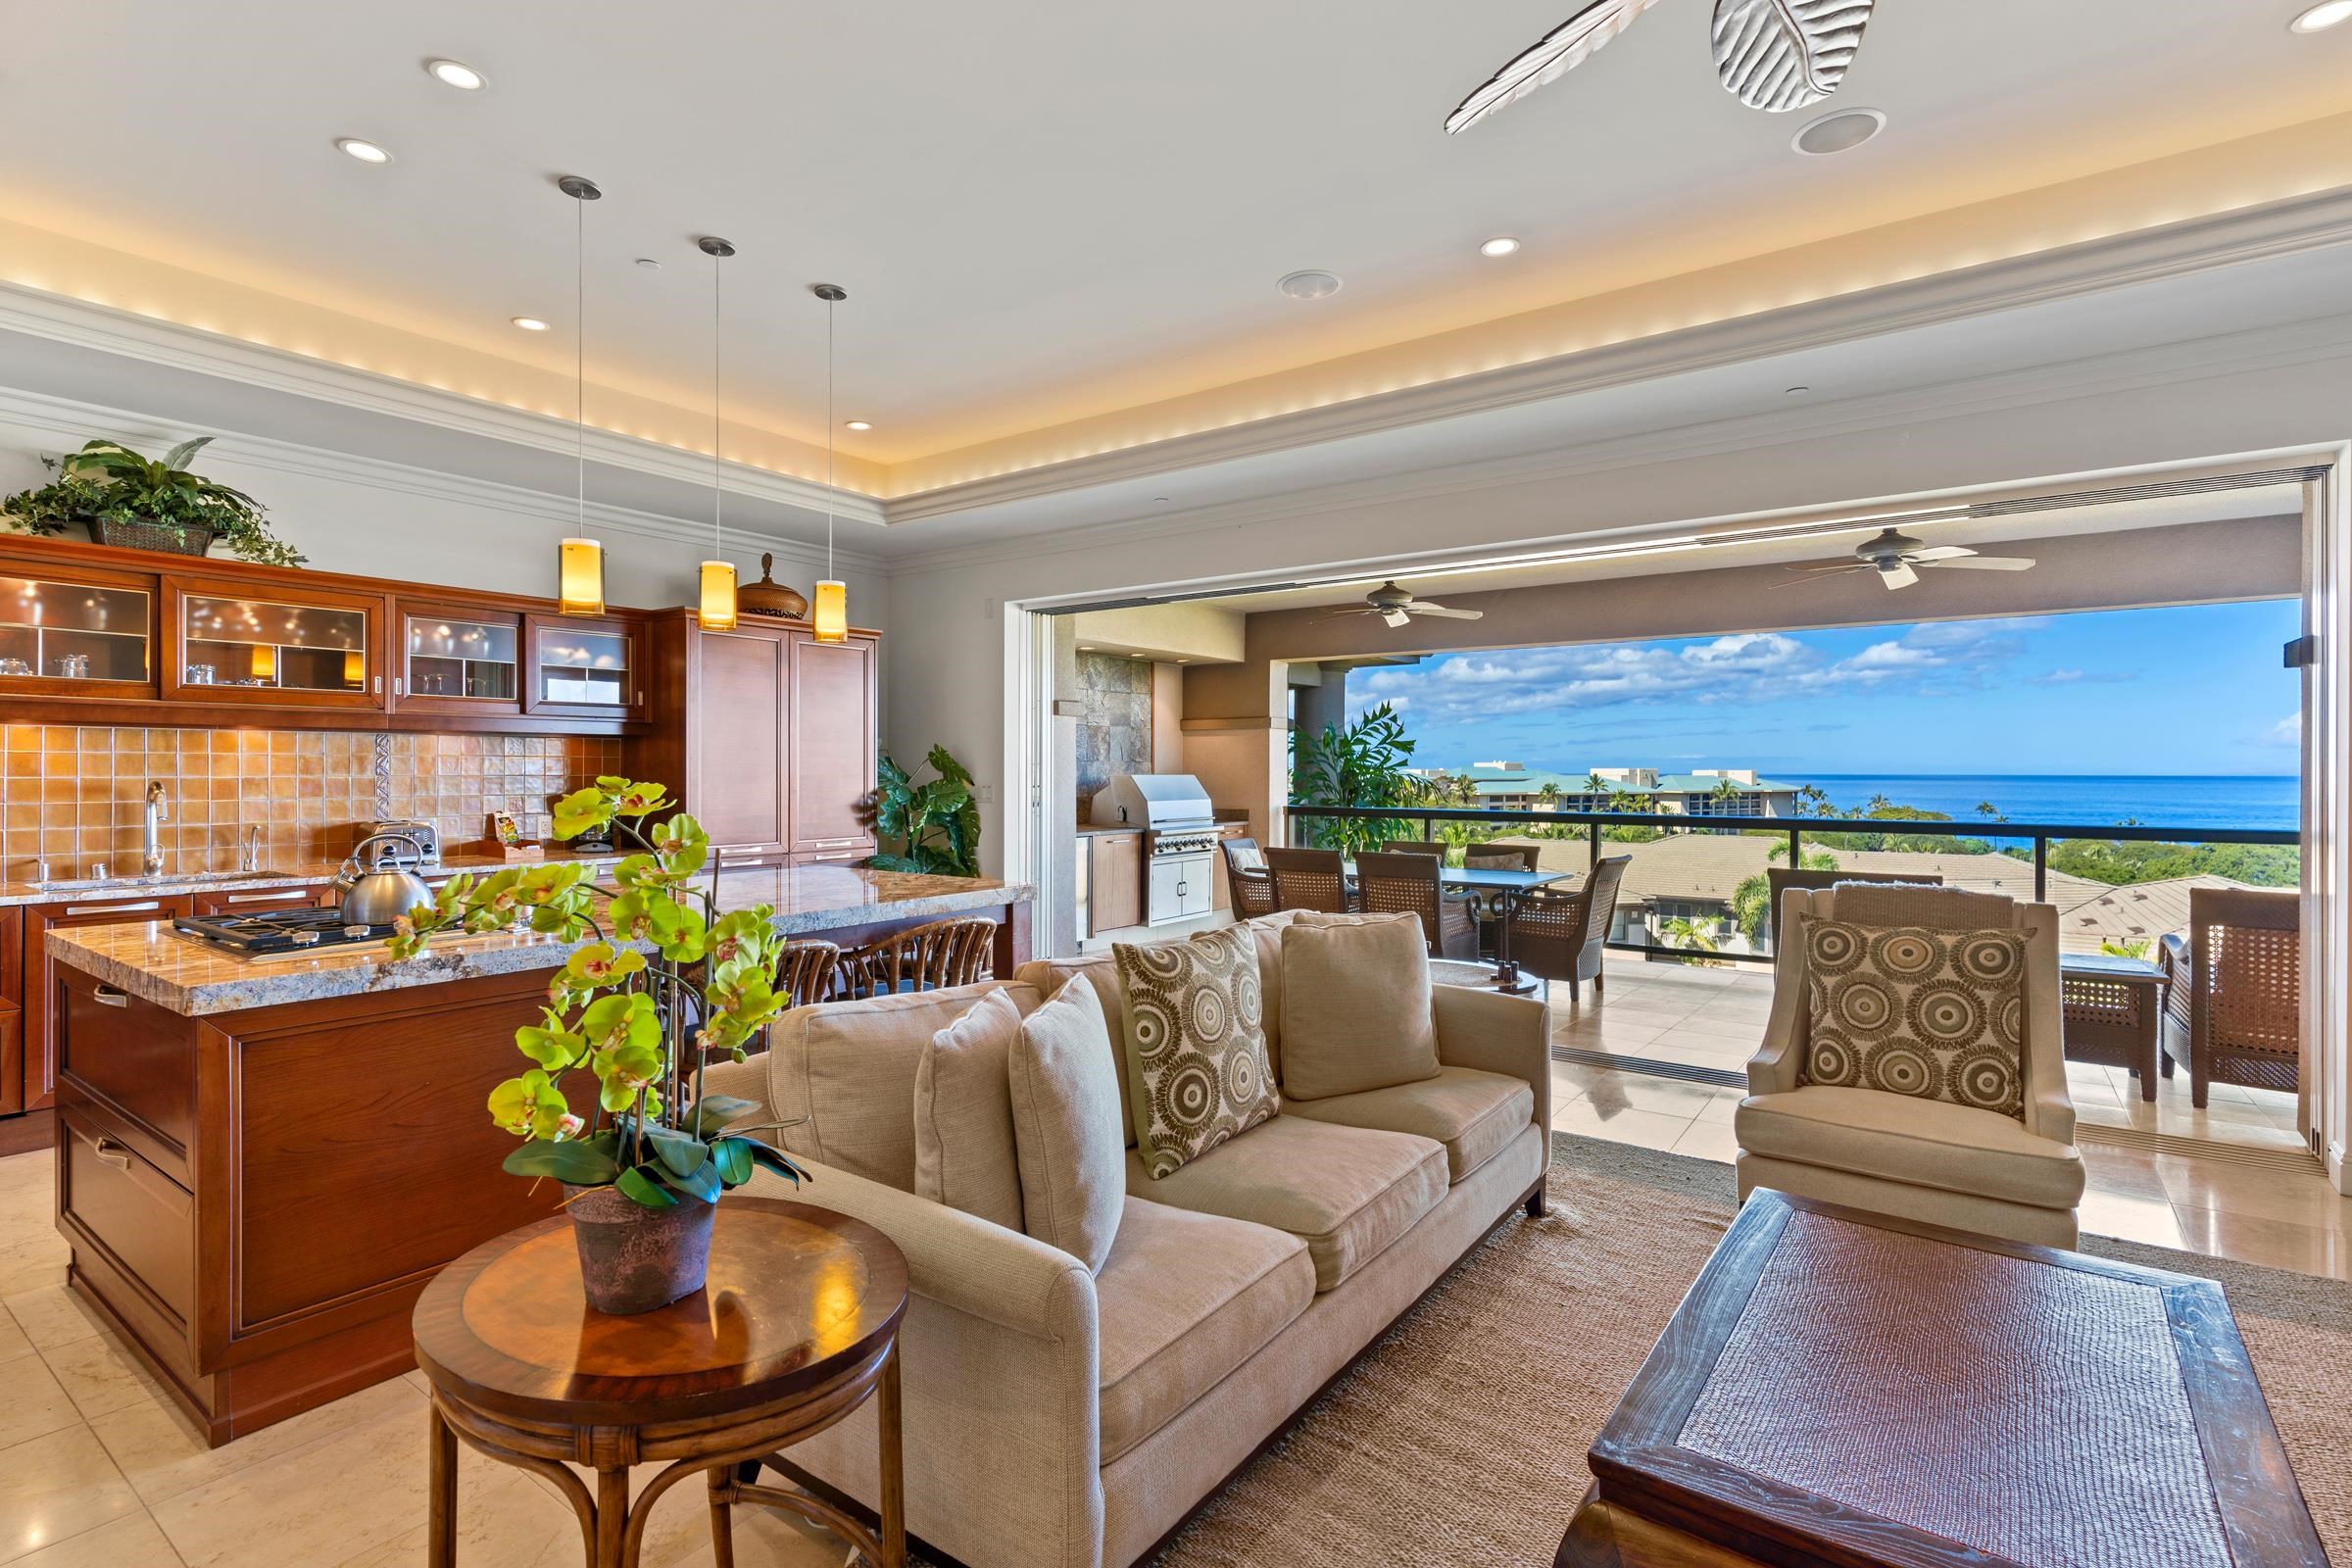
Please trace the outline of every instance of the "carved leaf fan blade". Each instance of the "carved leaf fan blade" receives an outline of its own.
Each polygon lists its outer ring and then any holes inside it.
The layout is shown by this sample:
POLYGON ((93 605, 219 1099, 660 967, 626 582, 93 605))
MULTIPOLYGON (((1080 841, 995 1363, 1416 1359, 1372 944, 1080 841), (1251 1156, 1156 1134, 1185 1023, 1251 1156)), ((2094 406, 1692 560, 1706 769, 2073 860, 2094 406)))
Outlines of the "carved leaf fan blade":
POLYGON ((1552 82, 1595 53, 1647 10, 1657 0, 1593 0, 1529 49, 1510 61, 1459 104, 1444 123, 1447 133, 1457 133, 1501 108, 1552 82))
POLYGON ((1713 51, 1723 83, 1745 105, 1776 114, 1825 100, 1838 89, 1858 50, 1876 0, 1717 0, 1712 24, 1713 51))

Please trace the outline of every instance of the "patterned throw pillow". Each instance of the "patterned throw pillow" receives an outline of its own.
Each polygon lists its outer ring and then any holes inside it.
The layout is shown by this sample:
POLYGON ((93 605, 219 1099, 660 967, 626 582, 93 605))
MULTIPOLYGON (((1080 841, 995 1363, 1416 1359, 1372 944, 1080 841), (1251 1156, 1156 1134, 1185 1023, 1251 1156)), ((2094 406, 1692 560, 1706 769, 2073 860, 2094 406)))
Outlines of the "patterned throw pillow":
POLYGON ((1809 1038, 1798 1081, 1805 1084, 1865 1088, 1949 1102, 2023 1119, 2024 972, 2028 929, 1941 931, 1919 927, 1873 928, 1808 914, 1800 918, 1807 964, 1809 1038))
POLYGON ((1126 992, 1125 1034, 1132 1114, 1139 1151, 1152 1179, 1162 1179, 1201 1153, 1275 1115, 1281 1103, 1267 1054, 1255 941, 1246 928, 1229 927, 1177 942, 1113 946, 1113 956, 1126 992))

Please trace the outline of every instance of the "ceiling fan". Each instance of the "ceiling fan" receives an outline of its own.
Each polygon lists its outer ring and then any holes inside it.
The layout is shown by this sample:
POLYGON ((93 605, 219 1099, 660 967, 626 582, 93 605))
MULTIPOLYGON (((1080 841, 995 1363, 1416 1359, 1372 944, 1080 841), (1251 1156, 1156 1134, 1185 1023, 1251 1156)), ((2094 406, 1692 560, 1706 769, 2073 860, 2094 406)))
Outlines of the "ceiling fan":
POLYGON ((1378 614, 1390 628, 1402 628, 1415 616, 1475 620, 1483 618, 1483 612, 1454 609, 1429 602, 1419 601, 1392 580, 1383 584, 1365 597, 1365 607, 1334 610, 1328 613, 1339 615, 1378 614))
POLYGON ((2021 572, 2037 564, 2032 558, 1984 557, 1968 548, 1955 546, 1927 547, 1923 541, 1889 527, 1854 548, 1855 561, 1823 565, 1789 567, 1810 576, 1876 570, 1888 590, 1898 590, 1919 582, 1916 568, 1950 568, 2021 572))

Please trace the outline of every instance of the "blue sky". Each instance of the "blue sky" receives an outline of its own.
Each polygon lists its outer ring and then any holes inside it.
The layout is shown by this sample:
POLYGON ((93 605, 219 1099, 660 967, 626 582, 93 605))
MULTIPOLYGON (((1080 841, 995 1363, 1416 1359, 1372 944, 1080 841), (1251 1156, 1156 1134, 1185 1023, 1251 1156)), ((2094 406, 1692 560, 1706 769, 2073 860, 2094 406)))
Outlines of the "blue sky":
POLYGON ((2280 645, 2300 633, 2295 601, 2260 603, 1500 651, 1437 657, 1417 666, 1353 671, 1348 686, 1351 712, 1387 700, 1398 705, 1418 745, 1416 764, 1452 767, 1494 759, 1558 769, 1602 765, 1744 766, 1797 773, 2295 773, 2298 675, 2281 667, 2280 645))

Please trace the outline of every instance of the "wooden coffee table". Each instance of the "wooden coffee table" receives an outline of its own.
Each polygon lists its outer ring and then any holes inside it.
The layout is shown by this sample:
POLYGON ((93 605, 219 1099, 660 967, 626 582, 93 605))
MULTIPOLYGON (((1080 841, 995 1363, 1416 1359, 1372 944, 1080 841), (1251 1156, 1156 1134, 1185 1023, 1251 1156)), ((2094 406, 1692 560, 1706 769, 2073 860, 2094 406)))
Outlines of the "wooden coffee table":
POLYGON ((1881 1563, 1922 1568, 2323 1568, 2327 1561, 2220 1287, 2213 1282, 1887 1218, 1759 1190, 1751 1196, 1588 1455, 1595 1481, 1559 1545, 1557 1568, 1850 1568, 1881 1563))
POLYGON ((868 1224, 800 1202, 733 1197, 719 1204, 705 1290, 651 1313, 611 1317, 586 1308, 569 1219, 559 1217, 502 1236, 453 1262, 426 1288, 415 1314, 416 1357, 431 1382, 429 1564, 447 1568, 456 1557, 458 1442, 550 1480, 571 1503, 581 1522, 587 1562, 598 1568, 634 1568, 654 1502, 676 1482, 707 1471, 716 1564, 732 1568, 731 1504, 745 1500, 787 1508, 832 1528, 882 1568, 906 1564, 897 1334, 907 1299, 906 1264, 897 1247, 868 1224), (808 1493, 757 1484, 761 1465, 781 1466, 780 1450, 844 1419, 872 1396, 878 1398, 880 1531, 808 1493), (667 1461, 631 1503, 630 1466, 667 1461), (598 1472, 593 1497, 566 1461, 598 1472))

